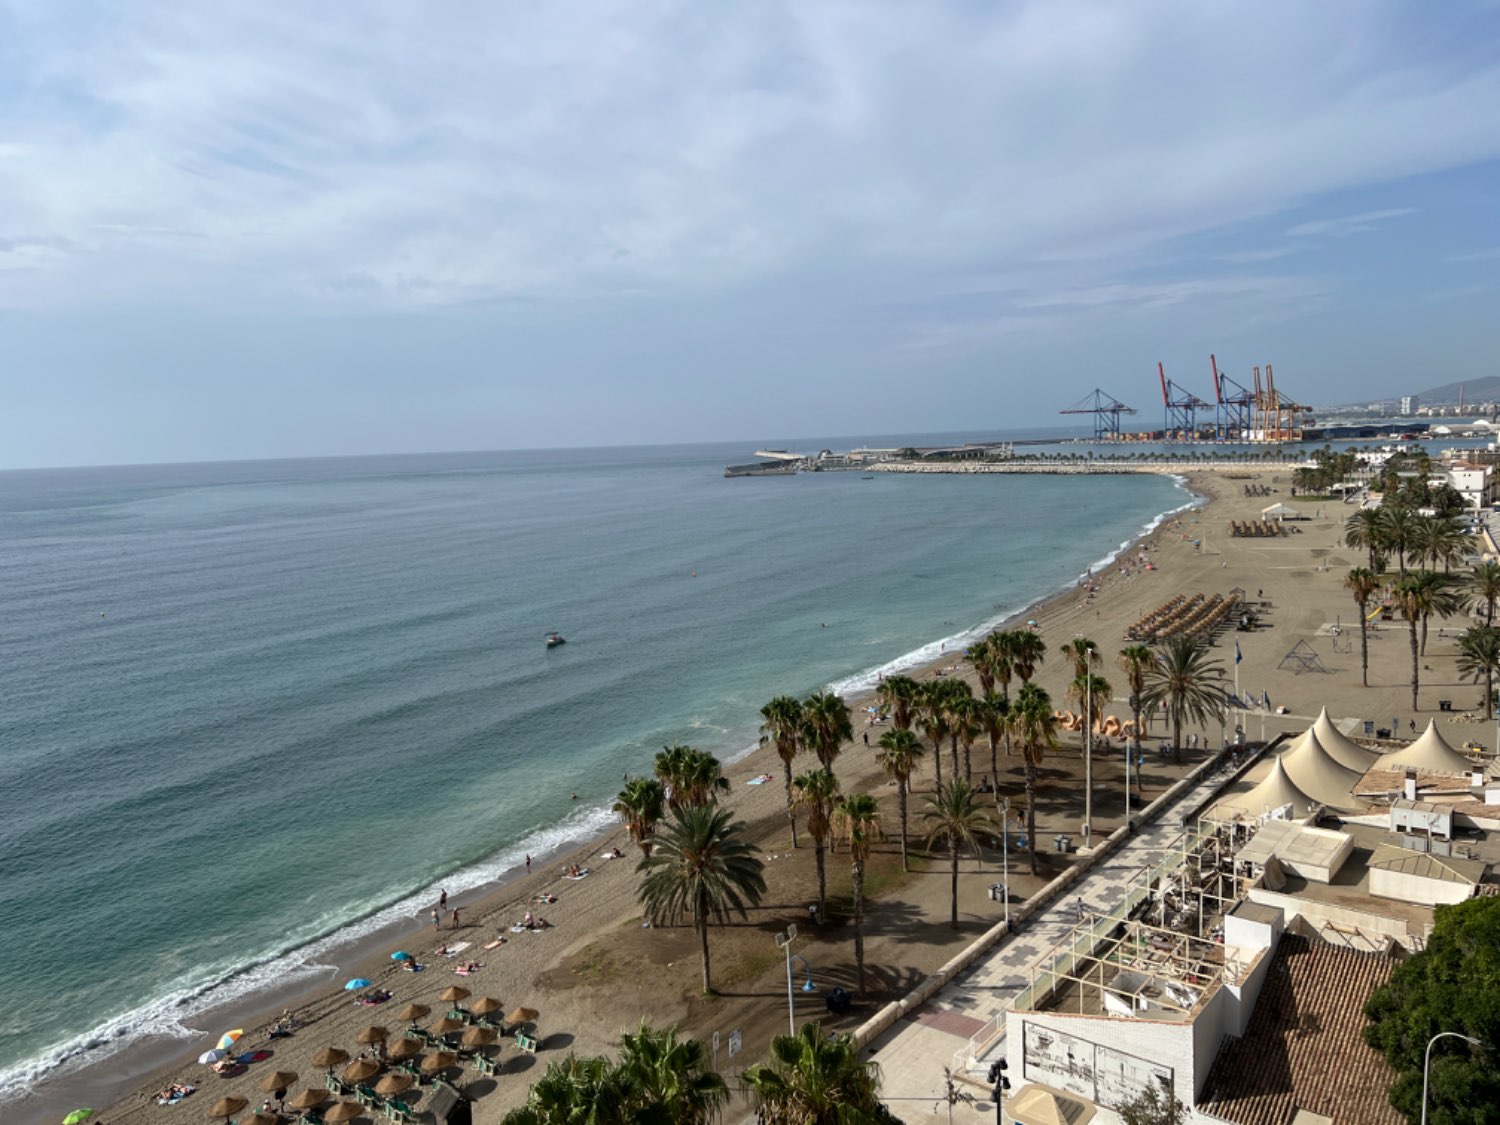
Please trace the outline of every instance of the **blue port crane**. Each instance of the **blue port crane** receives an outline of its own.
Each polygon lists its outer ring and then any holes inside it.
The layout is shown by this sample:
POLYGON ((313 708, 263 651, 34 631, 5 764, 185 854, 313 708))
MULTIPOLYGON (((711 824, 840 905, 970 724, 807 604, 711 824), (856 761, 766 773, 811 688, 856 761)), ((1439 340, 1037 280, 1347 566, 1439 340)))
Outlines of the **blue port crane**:
POLYGON ((1217 368, 1216 357, 1211 354, 1210 359, 1216 397, 1215 435, 1217 441, 1243 441, 1251 436, 1256 396, 1253 390, 1242 385, 1217 368))
POLYGON ((1210 404, 1175 384, 1165 376, 1163 363, 1158 362, 1158 370, 1165 410, 1164 425, 1164 437, 1166 441, 1179 440, 1194 441, 1197 437, 1197 411, 1212 409, 1210 404))
POLYGON ((1137 411, 1119 401, 1101 389, 1096 388, 1077 403, 1058 412, 1065 415, 1080 414, 1094 415, 1093 436, 1096 441, 1118 440, 1120 432, 1120 417, 1125 414, 1135 415, 1137 411))

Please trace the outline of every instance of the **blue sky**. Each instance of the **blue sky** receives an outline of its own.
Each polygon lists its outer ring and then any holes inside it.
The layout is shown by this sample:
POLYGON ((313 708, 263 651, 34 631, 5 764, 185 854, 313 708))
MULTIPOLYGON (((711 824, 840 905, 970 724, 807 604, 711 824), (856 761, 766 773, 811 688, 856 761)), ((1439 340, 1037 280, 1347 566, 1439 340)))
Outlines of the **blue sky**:
POLYGON ((1097 383, 1156 419, 1155 365, 1207 398, 1209 352, 1235 375, 1271 361, 1283 388, 1304 402, 1357 400, 1500 371, 1494 313, 1500 252, 1500 3, 1317 2, 705 3, 70 3, 0 0, 0 463, 2 467, 979 429, 1047 424, 1097 383))

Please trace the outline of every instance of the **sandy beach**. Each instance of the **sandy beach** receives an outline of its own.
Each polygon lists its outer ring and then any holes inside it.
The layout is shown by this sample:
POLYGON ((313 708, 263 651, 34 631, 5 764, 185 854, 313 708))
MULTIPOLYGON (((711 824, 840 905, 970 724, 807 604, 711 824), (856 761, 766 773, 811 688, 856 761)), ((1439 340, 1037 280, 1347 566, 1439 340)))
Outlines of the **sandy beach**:
MULTIPOLYGON (((816 896, 812 847, 789 848, 779 760, 765 747, 729 767, 731 805, 764 851, 769 894, 747 920, 711 933, 716 997, 700 996, 697 945, 690 929, 643 929, 635 898, 637 853, 621 828, 565 856, 548 857, 482 897, 462 904, 460 928, 418 922, 339 970, 322 991, 292 1002, 299 1025, 293 1036, 268 1041, 263 1030, 275 1011, 262 1013, 238 1048, 268 1052, 241 1074, 223 1078, 192 1061, 225 1029, 217 1025, 96 1118, 108 1122, 153 1123, 202 1119, 213 1100, 230 1093, 263 1102, 259 1082, 272 1070, 291 1070, 321 1088, 311 1056, 326 1045, 357 1052, 356 1033, 374 1023, 399 1036, 398 1010, 412 1001, 445 1010, 437 994, 455 983, 505 1004, 537 1008, 540 1049, 534 1057, 505 1044, 498 1079, 467 1069, 453 1078, 475 1098, 477 1120, 492 1123, 519 1102, 550 1059, 611 1051, 621 1031, 644 1019, 706 1039, 740 1029, 743 1049, 733 1060, 721 1046, 719 1068, 731 1073, 762 1057, 771 1036, 787 1030, 786 966, 772 939, 794 921, 817 993, 796 995, 797 1016, 852 1028, 993 924, 1000 909, 986 892, 1000 877, 1000 856, 988 853, 962 863, 959 930, 948 927, 946 860, 922 858, 916 818, 932 782, 930 764, 916 780, 911 833, 918 850, 908 877, 900 874, 895 793, 866 746, 866 698, 851 698, 856 735, 834 766, 846 792, 870 792, 880 799, 891 838, 877 853, 867 875, 867 967, 872 986, 846 1017, 830 1020, 821 998, 834 985, 855 989, 847 856, 829 855, 831 918, 821 927, 809 925, 807 906, 816 896), (383 1005, 359 1007, 340 986, 360 974, 393 994, 383 1005), (172 1107, 157 1107, 153 1093, 172 1081, 195 1084, 199 1092, 172 1107), (542 932, 509 932, 529 908, 550 923, 542 932), (425 968, 405 973, 389 957, 395 949, 409 950, 425 968), (563 877, 572 863, 590 870, 581 881, 563 877), (468 959, 480 964, 463 978, 453 970, 468 959), (468 945, 452 958, 437 951, 460 941, 468 945), (770 784, 747 784, 768 772, 770 784), (625 858, 604 858, 617 846, 625 858)), ((1113 713, 1126 718, 1123 679, 1113 662, 1129 624, 1178 593, 1226 593, 1236 586, 1264 604, 1262 628, 1250 634, 1225 633, 1216 650, 1232 680, 1236 639, 1244 655, 1239 674, 1244 691, 1265 692, 1290 715, 1251 713, 1244 719, 1248 738, 1299 728, 1323 704, 1335 715, 1426 722, 1408 713, 1405 627, 1388 625, 1371 642, 1371 689, 1360 687, 1357 617, 1340 580, 1360 554, 1338 545, 1348 508, 1312 500, 1297 533, 1276 539, 1231 539, 1227 521, 1257 518, 1262 506, 1286 497, 1286 471, 1244 471, 1229 476, 1198 474, 1190 485, 1208 504, 1171 518, 1092 579, 1096 591, 1073 588, 1018 616, 1036 617, 1050 652, 1036 679, 1062 708, 1070 672, 1055 650, 1076 634, 1092 637, 1107 656, 1103 674, 1114 686, 1113 713), (1278 666, 1299 638, 1313 644, 1326 671, 1304 672, 1278 666), (1274 498, 1244 496, 1252 482, 1280 490, 1274 498), (1336 620, 1344 625, 1341 638, 1327 635, 1336 620), (1143 550, 1155 569, 1139 566, 1143 550)), ((1041 879, 1026 875, 1024 857, 1010 856, 1012 899, 1019 902, 1077 857, 1050 848, 1055 833, 1078 834, 1082 817, 1080 735, 1068 735, 1043 767, 1038 802, 1041 879)), ((1095 753, 1095 828, 1105 834, 1122 822, 1122 755, 1095 753)), ((1201 744, 1177 766, 1150 751, 1141 781, 1147 802, 1221 744, 1218 729, 1195 732, 1201 744)), ((1423 704, 1436 713, 1438 696, 1471 702, 1476 689, 1453 685, 1451 645, 1434 631, 1427 662, 1435 667, 1423 704)), ((998 779, 1002 793, 1020 797, 1021 760, 1002 751, 998 779)), ((968 674, 957 651, 914 675, 968 674)), ((1487 724, 1456 723, 1444 733, 1453 741, 1493 735, 1487 724)), ((975 746, 975 778, 990 773, 988 746, 975 746)), ((412 1091, 419 1112, 431 1093, 412 1091)))

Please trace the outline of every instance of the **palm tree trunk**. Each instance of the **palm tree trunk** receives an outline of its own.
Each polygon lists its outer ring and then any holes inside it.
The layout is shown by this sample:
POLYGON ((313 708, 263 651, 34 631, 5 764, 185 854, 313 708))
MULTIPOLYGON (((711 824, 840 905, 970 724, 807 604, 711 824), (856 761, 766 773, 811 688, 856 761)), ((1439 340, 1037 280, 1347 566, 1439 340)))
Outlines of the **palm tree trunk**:
POLYGON ((1028 754, 1025 764, 1025 787, 1027 807, 1026 821, 1027 835, 1027 846, 1031 875, 1039 876, 1035 834, 1035 812, 1036 766, 1028 754))
POLYGON ((1008 758, 1013 755, 1013 747, 1011 735, 1008 729, 1005 734, 1006 752, 1008 758))
POLYGON ((1412 694, 1411 704, 1414 712, 1418 710, 1419 672, 1419 655, 1416 618, 1412 618, 1409 622, 1409 628, 1412 670, 1412 678, 1411 682, 1412 694))
POLYGON ((992 732, 989 736, 989 740, 991 752, 991 763, 992 765, 991 776, 992 781, 998 790, 998 740, 992 732))
POLYGON ((957 904, 959 865, 959 852, 956 837, 950 836, 951 882, 951 911, 950 924, 952 929, 958 930, 958 908, 957 904))
POLYGON ((958 756, 959 736, 955 733, 950 736, 950 751, 953 775, 956 779, 958 772, 958 756))
POLYGON ((1486 625, 1489 626, 1493 625, 1496 599, 1489 597, 1486 601, 1487 608, 1486 625))
POLYGON ((864 877, 864 864, 856 861, 853 865, 853 901, 855 928, 855 938, 854 942, 857 973, 857 986, 862 995, 865 991, 865 962, 862 920, 862 897, 864 877))
POLYGON ((935 783, 936 791, 941 791, 942 787, 942 767, 941 744, 941 735, 933 739, 935 771, 935 783))
POLYGON ((971 755, 971 743, 966 741, 964 744, 964 773, 966 783, 972 784, 971 755))
POLYGON ((1487 721, 1492 718, 1493 686, 1493 678, 1494 666, 1490 664, 1486 664, 1486 686, 1485 709, 1485 718, 1487 721))
POLYGON ((1172 717, 1173 721, 1173 742, 1174 764, 1181 764, 1181 714, 1174 712, 1172 717))
POLYGON ((700 903, 701 914, 695 921, 700 939, 703 986, 703 992, 707 994, 712 992, 710 972, 710 956, 709 951, 707 910, 706 903, 700 903))
POLYGON ((823 837, 818 835, 815 839, 815 852, 819 891, 819 912, 818 921, 820 925, 826 916, 826 886, 825 863, 825 846, 823 837))
POLYGON ((909 872, 908 858, 907 811, 908 779, 902 777, 898 782, 898 797, 901 827, 901 849, 903 872, 909 872))
POLYGON ((1421 617, 1421 630, 1420 653, 1424 657, 1428 636, 1428 627, 1429 615, 1425 613, 1421 617))
POLYGON ((791 760, 783 759, 787 808, 787 813, 791 829, 793 850, 798 846, 796 825, 795 804, 793 796, 793 778, 791 760))
POLYGON ((1361 619, 1360 624, 1362 659, 1362 682, 1364 687, 1368 688, 1368 650, 1366 609, 1365 605, 1361 604, 1361 619))

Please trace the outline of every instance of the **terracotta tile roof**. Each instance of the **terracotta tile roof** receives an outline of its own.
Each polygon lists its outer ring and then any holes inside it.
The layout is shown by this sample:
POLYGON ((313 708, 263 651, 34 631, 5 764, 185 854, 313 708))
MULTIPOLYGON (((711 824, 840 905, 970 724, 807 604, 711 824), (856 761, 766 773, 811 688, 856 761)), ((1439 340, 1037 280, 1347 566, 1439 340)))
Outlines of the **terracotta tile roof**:
POLYGON ((1200 1108, 1214 1116, 1241 1125, 1288 1125, 1298 1108, 1326 1114, 1338 1125, 1404 1125, 1404 1118, 1389 1105, 1386 1092, 1395 1075, 1381 1056, 1362 1042, 1363 1004, 1370 994, 1389 978, 1397 962, 1382 955, 1351 951, 1289 934, 1283 935, 1244 1036, 1224 1043, 1210 1073, 1200 1108))

